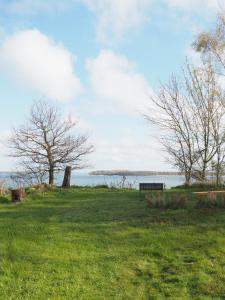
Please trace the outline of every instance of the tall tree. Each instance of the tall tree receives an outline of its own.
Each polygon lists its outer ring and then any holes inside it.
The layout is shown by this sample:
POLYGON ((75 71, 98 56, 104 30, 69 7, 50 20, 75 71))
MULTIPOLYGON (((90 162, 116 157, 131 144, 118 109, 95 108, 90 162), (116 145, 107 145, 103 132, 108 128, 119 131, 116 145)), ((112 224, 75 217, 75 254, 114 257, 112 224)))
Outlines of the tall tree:
POLYGON ((193 116, 194 134, 196 142, 197 151, 199 155, 195 168, 195 172, 201 181, 206 181, 207 174, 207 170, 211 161, 212 161, 218 152, 218 150, 224 142, 224 127, 222 123, 224 119, 224 108, 222 104, 223 92, 218 84, 216 75, 210 64, 206 63, 202 67, 198 68, 188 66, 187 76, 185 74, 186 89, 190 100, 191 98, 191 112, 193 116))
POLYGON ((224 14, 217 15, 217 20, 214 27, 210 30, 201 32, 196 39, 193 45, 195 50, 201 54, 202 60, 204 64, 210 64, 211 67, 216 77, 217 85, 219 87, 222 97, 220 97, 221 102, 220 109, 216 113, 214 124, 214 135, 215 141, 217 145, 217 152, 215 157, 212 163, 213 171, 216 172, 216 181, 218 185, 221 180, 222 174, 224 170, 224 159, 225 161, 224 152, 224 141, 221 144, 221 136, 224 140, 224 108, 223 110, 221 106, 225 107, 224 83, 225 69, 225 19, 224 14))
POLYGON ((152 97, 151 98, 151 102, 155 108, 153 110, 152 104, 148 112, 145 116, 147 120, 156 125, 163 131, 159 139, 165 150, 171 163, 182 172, 184 172, 186 185, 190 185, 193 171, 193 167, 196 162, 197 158, 195 144, 195 140, 193 132, 193 122, 190 107, 190 103, 187 97, 182 95, 183 88, 183 84, 178 82, 177 77, 172 76, 169 83, 160 85, 159 92, 152 97))
POLYGON ((75 134, 76 123, 70 120, 69 118, 65 119, 62 117, 58 108, 44 101, 39 101, 34 103, 31 109, 27 124, 18 128, 14 128, 12 135, 9 140, 10 155, 19 159, 19 161, 27 171, 32 172, 43 173, 47 172, 49 184, 54 184, 55 173, 65 169, 68 164, 75 168, 82 168, 85 164, 84 160, 93 150, 93 146, 88 143, 88 136, 84 134, 75 134))
POLYGON ((223 97, 223 93, 217 83, 216 76, 210 65, 206 64, 200 68, 197 68, 187 65, 183 73, 183 78, 180 82, 173 76, 168 84, 161 84, 160 91, 151 98, 152 102, 157 109, 156 114, 152 108, 146 116, 149 121, 155 124, 160 128, 164 130, 164 134, 159 138, 168 155, 171 163, 181 171, 185 173, 186 184, 190 185, 193 176, 199 180, 206 181, 207 177, 207 172, 212 161, 219 154, 217 162, 221 162, 221 152, 223 148, 224 140, 224 128, 223 123, 225 114, 223 105, 221 105, 223 97))

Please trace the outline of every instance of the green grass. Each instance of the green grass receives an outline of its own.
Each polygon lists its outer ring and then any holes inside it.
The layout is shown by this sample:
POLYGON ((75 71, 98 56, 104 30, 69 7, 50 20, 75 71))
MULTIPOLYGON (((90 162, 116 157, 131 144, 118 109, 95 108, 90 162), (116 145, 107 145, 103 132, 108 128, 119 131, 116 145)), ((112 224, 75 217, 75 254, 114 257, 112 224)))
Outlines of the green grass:
POLYGON ((147 208, 144 194, 134 191, 119 191, 103 189, 73 189, 69 190, 49 192, 30 197, 26 203, 17 205, 7 204, 5 200, 0 201, 0 299, 33 299, 82 299, 86 300, 95 299, 225 299, 225 210, 202 210, 191 208, 184 210, 151 210, 147 208))

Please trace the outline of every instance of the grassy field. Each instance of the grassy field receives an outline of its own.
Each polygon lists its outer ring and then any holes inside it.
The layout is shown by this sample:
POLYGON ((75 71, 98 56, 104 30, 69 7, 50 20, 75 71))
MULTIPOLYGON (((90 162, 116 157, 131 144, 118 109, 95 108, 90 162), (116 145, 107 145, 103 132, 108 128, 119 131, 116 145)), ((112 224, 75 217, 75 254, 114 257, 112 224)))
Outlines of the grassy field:
POLYGON ((0 204, 0 299, 33 299, 85 299, 183 299, 225 299, 225 210, 196 209, 192 208, 180 210, 151 210, 147 208, 144 194, 134 191, 119 191, 103 189, 69 189, 71 190, 48 192, 30 197, 26 203, 17 205, 4 203, 4 198, 0 204))

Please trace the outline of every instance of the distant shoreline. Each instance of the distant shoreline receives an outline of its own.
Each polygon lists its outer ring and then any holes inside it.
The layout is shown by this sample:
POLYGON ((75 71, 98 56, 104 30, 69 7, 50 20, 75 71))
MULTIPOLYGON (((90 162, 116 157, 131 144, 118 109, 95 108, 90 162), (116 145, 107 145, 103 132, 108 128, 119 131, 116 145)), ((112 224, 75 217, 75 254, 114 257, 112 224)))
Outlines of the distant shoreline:
POLYGON ((111 170, 113 171, 105 170, 101 170, 99 171, 94 171, 89 173, 89 175, 94 176, 156 176, 163 175, 178 176, 182 176, 185 174, 181 172, 162 171, 137 171, 119 170, 111 170))

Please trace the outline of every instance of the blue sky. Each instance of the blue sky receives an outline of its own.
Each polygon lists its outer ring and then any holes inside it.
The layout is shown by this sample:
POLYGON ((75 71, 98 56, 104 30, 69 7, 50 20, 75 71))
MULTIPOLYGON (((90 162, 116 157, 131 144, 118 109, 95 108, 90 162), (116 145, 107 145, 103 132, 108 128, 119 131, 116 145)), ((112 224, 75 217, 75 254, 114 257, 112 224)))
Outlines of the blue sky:
POLYGON ((0 137, 2 144, 0 151, 0 170, 10 170, 14 169, 14 163, 7 155, 7 149, 4 145, 12 127, 23 123, 34 100, 42 98, 57 104, 64 114, 68 114, 73 118, 79 121, 77 130, 89 133, 91 142, 95 145, 96 151, 90 157, 90 169, 168 170, 172 168, 167 164, 162 151, 155 138, 156 130, 143 119, 142 114, 149 105, 148 96, 157 88, 159 81, 167 80, 171 73, 179 71, 187 56, 195 61, 196 56, 191 49, 191 44, 199 31, 210 28, 214 23, 216 13, 223 5, 223 1, 209 0, 70 0, 0 0, 0 137))

